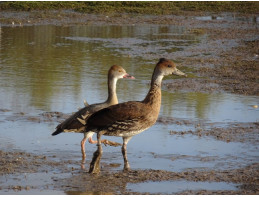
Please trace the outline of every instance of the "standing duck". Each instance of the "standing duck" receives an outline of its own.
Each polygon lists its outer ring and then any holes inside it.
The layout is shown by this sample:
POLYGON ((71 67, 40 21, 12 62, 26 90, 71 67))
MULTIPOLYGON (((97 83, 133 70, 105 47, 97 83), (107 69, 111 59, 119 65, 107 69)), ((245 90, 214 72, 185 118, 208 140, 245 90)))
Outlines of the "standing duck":
MULTIPOLYGON (((113 65, 109 70, 108 75, 108 97, 106 101, 102 103, 100 103, 89 105, 85 101, 85 107, 81 109, 72 115, 61 123, 56 127, 56 131, 52 133, 52 137, 63 132, 69 132, 84 133, 84 134, 84 137, 81 142, 82 160, 83 163, 86 157, 85 152, 85 143, 88 138, 90 143, 97 143, 97 141, 93 141, 92 136, 95 133, 91 132, 85 133, 84 132, 85 125, 86 127, 86 122, 89 116, 93 113, 97 111, 115 104, 118 104, 118 101, 116 93, 116 84, 118 79, 125 78, 134 79, 134 77, 126 73, 126 72, 122 67, 117 65, 113 65)), ((102 143, 103 143, 116 146, 117 144, 113 142, 111 142, 107 140, 103 140, 102 143)))
POLYGON ((127 144, 132 137, 142 132, 152 126, 156 121, 158 117, 160 109, 161 101, 161 84, 163 77, 172 74, 182 76, 186 76, 185 74, 176 68, 175 64, 171 61, 162 57, 157 64, 154 70, 152 77, 150 90, 143 101, 131 101, 122 103, 105 108, 99 111, 94 113, 88 118, 87 123, 85 130, 86 133, 91 132, 97 132, 98 147, 97 151, 94 153, 92 161, 90 165, 89 173, 98 173, 100 170, 99 164, 102 153, 101 140, 101 135, 112 136, 117 136, 123 138, 122 152, 124 160, 124 171, 130 170, 130 166, 127 157, 127 144))

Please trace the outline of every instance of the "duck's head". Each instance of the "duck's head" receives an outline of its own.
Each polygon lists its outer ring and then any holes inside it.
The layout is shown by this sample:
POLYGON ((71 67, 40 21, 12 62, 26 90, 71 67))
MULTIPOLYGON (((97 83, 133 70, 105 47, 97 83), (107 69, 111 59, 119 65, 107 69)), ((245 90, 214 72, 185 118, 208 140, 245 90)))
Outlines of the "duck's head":
POLYGON ((117 65, 113 65, 109 70, 108 74, 109 76, 109 78, 115 78, 120 79, 122 78, 135 79, 134 76, 129 75, 122 67, 117 65))
POLYGON ((161 58, 157 64, 155 68, 155 72, 160 75, 162 76, 173 75, 183 76, 187 77, 187 75, 178 69, 176 67, 175 63, 170 60, 163 58, 161 58))

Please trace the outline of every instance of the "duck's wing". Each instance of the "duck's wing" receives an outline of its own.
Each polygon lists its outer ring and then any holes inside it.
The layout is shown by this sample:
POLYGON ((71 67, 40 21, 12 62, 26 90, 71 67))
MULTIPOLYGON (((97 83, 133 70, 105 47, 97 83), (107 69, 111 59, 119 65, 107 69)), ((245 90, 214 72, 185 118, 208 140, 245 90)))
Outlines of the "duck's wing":
POLYGON ((115 123, 119 121, 122 122, 138 119, 139 118, 145 116, 146 113, 144 109, 143 103, 134 101, 129 101, 131 102, 122 103, 108 107, 94 113, 88 118, 87 122, 87 126, 88 130, 93 129, 98 129, 106 127, 115 123))
POLYGON ((88 108, 90 107, 85 107, 81 109, 62 122, 56 127, 56 131, 52 133, 53 136, 58 134, 62 132, 83 132, 83 127, 85 126, 87 118, 91 115, 91 110, 88 108))

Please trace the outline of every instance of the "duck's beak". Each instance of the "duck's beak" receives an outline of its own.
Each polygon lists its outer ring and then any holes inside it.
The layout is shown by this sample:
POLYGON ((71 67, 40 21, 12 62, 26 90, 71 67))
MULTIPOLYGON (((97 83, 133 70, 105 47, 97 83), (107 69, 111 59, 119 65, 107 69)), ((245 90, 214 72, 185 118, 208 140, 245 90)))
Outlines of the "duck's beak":
POLYGON ((172 74, 180 76, 184 76, 187 77, 187 75, 178 69, 176 67, 175 69, 172 73, 172 74))
POLYGON ((135 77, 126 73, 123 77, 123 78, 134 79, 135 79, 135 77))

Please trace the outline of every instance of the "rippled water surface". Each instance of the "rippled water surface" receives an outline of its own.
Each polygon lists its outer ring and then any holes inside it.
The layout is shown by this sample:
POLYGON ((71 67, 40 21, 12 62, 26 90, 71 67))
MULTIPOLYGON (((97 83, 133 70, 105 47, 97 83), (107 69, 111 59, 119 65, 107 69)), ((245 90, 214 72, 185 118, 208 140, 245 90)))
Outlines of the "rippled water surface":
MULTIPOLYGON (((48 25, 44 26, 0 27, 0 110, 0 149, 7 150, 13 149, 42 154, 55 154, 59 157, 80 160, 81 153, 79 144, 83 136, 79 134, 61 134, 54 137, 50 136, 59 122, 33 122, 8 118, 20 113, 27 115, 37 115, 44 112, 55 111, 66 113, 74 112, 83 105, 84 98, 91 104, 104 101, 107 96, 107 72, 111 65, 116 64, 123 66, 128 73, 135 76, 136 80, 119 80, 117 88, 119 102, 131 100, 142 100, 147 93, 152 72, 158 59, 148 59, 144 57, 160 54, 162 58, 170 53, 181 54, 188 47, 192 47, 206 39, 206 35, 196 35, 189 32, 183 27, 157 25, 141 26, 136 25, 124 26, 57 26, 48 25)), ((184 131, 195 128, 195 125, 185 126, 187 125, 163 124, 157 123, 155 126, 135 137, 128 143, 128 155, 132 169, 160 169, 178 171, 191 168, 211 168, 225 169, 233 167, 238 160, 241 166, 252 160, 258 160, 258 152, 248 145, 237 142, 228 143, 216 140, 210 137, 205 138, 189 135, 178 137, 169 134, 170 130, 184 131), (231 165, 223 166, 226 159, 231 165), (212 158, 204 163, 204 157, 212 158)), ((218 94, 194 92, 170 91, 163 86, 161 111, 159 116, 196 121, 204 121, 223 125, 229 122, 254 122, 259 120, 259 110, 252 107, 252 105, 258 104, 258 97, 237 95, 222 93, 218 94)), ((103 161, 123 164, 120 148, 104 147, 103 161), (115 159, 110 161, 111 156, 115 159)), ((94 145, 86 144, 87 155, 91 155, 95 149, 94 145)), ((189 182, 190 188, 201 187, 199 183, 189 182)), ((210 183, 208 187, 221 187, 220 183, 210 183)), ((171 188, 170 184, 166 183, 163 187, 171 188)), ((166 77, 165 82, 173 78, 166 77)), ((224 185, 232 189, 233 185, 224 185)), ((121 142, 119 137, 114 140, 121 142)), ((135 188, 132 184, 129 188, 135 188)), ((34 178, 31 174, 30 180, 34 178)))

